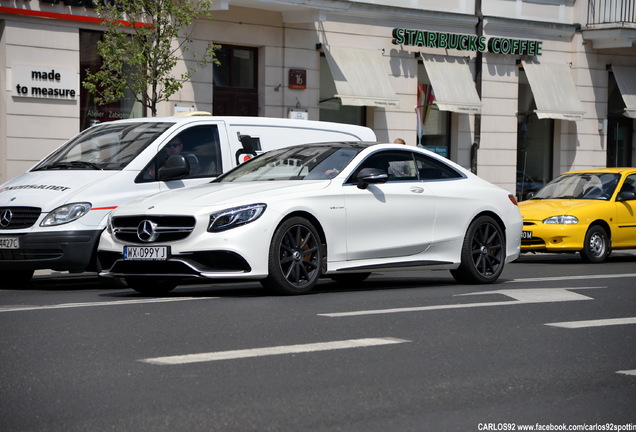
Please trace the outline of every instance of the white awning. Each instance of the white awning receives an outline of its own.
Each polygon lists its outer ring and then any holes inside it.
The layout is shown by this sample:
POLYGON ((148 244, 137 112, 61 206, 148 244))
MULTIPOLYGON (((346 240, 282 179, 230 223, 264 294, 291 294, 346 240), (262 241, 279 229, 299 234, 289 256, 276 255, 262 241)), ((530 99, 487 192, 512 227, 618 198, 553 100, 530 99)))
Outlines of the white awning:
POLYGON ((434 102, 440 110, 453 112, 479 114, 481 111, 482 103, 477 92, 473 78, 468 64, 465 58, 420 53, 424 60, 424 65, 432 86, 435 98, 434 102))
POLYGON ((636 118, 636 68, 632 67, 618 66, 612 66, 612 71, 616 80, 618 87, 626 106, 624 114, 627 117, 632 118, 636 118))
POLYGON ((329 46, 323 46, 326 58, 336 86, 336 92, 335 97, 340 98, 343 105, 389 107, 399 107, 399 101, 389 81, 389 72, 381 50, 368 50, 329 46))
POLYGON ((565 63, 561 64, 542 64, 523 61, 523 66, 527 76, 537 108, 535 111, 539 119, 548 118, 575 121, 583 119, 585 112, 578 96, 577 91, 569 66, 565 63))

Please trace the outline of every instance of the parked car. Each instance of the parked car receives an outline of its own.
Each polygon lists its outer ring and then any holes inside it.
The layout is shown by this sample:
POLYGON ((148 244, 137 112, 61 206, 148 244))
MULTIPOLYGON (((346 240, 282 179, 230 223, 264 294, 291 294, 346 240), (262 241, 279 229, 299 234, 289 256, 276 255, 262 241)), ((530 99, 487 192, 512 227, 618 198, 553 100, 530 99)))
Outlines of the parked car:
POLYGON ((539 191, 544 185, 544 183, 539 181, 534 180, 532 177, 522 171, 517 171, 516 188, 516 192, 518 201, 523 201, 531 197, 539 191))
POLYGON ((600 169, 567 172, 550 182, 532 198, 519 204, 524 224, 521 244, 522 252, 579 252, 583 260, 593 263, 604 262, 612 250, 636 248, 636 168, 606 168, 600 169))
POLYGON ((468 283, 492 283, 498 279, 506 263, 517 258, 520 252, 521 217, 514 196, 442 157, 428 151, 396 144, 338 143, 297 146, 271 151, 243 164, 209 184, 159 194, 123 205, 113 212, 99 245, 98 257, 103 269, 100 276, 118 278, 139 292, 157 294, 171 290, 177 285, 198 280, 259 279, 265 287, 282 294, 301 294, 312 290, 322 275, 340 281, 362 281, 374 271, 402 270, 409 268, 448 269, 458 281, 468 283))
POLYGON ((301 143, 341 140, 376 140, 374 132, 367 127, 325 122, 257 117, 218 117, 205 116, 140 118, 98 124, 84 131, 60 147, 27 172, 0 186, 0 285, 18 285, 28 282, 37 268, 75 272, 96 271, 96 253, 98 240, 106 225, 108 214, 116 207, 131 199, 173 189, 207 182, 260 152, 301 143))

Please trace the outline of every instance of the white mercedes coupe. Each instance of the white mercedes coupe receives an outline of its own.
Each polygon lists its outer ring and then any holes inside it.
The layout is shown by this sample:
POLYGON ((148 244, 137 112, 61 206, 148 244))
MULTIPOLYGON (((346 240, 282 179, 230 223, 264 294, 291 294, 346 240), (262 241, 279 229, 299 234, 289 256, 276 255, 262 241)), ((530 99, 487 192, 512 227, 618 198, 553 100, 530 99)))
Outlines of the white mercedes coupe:
POLYGON ((499 279, 505 264, 519 257, 522 220, 514 196, 442 157, 422 149, 396 144, 338 142, 294 146, 265 153, 243 164, 208 184, 161 193, 125 204, 114 211, 100 241, 98 255, 102 277, 111 277, 140 292, 157 295, 172 290, 176 285, 205 280, 259 280, 265 288, 280 294, 303 294, 312 290, 321 276, 344 282, 360 282, 376 271, 416 269, 448 269, 459 283, 491 283, 499 279))

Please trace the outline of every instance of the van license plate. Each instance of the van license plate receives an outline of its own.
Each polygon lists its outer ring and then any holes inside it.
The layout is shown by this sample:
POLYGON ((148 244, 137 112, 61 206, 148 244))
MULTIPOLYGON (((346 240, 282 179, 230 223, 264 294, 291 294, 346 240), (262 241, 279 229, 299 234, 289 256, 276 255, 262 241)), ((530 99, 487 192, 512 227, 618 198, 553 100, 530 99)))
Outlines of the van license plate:
POLYGON ((124 246, 124 260, 167 260, 169 256, 169 246, 124 246))
POLYGON ((0 237, 0 249, 19 249, 19 238, 17 237, 0 237))
POLYGON ((527 240, 531 239, 533 235, 532 231, 522 231, 521 238, 523 240, 527 240))

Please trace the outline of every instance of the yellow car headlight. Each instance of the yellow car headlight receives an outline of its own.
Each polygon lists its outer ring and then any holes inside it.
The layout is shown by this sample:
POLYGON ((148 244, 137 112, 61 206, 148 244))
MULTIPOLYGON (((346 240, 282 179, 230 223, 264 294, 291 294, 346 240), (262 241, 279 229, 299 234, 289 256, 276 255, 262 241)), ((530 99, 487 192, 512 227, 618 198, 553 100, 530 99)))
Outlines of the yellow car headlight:
POLYGON ((560 215, 558 216, 553 216, 543 220, 544 225, 545 224, 552 224, 569 225, 576 224, 580 221, 575 217, 570 215, 560 215))

